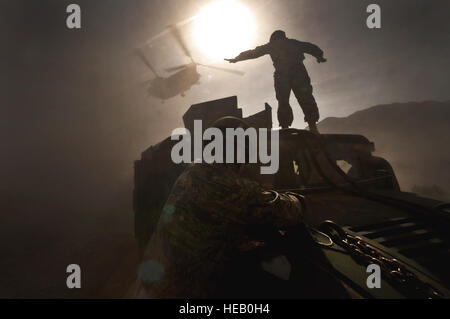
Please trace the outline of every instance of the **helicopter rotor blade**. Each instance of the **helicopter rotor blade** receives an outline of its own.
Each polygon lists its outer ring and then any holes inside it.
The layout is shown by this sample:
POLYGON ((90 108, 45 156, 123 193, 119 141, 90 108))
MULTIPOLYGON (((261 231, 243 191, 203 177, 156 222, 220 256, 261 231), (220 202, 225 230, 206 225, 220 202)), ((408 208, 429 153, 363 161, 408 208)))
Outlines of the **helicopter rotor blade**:
POLYGON ((156 71, 152 66, 146 57, 143 52, 140 48, 139 48, 135 50, 135 54, 136 54, 138 58, 140 58, 143 63, 153 72, 156 77, 159 77, 158 73, 156 71))
POLYGON ((238 70, 237 70, 226 68, 209 65, 201 64, 196 64, 207 68, 209 68, 214 69, 230 73, 237 75, 242 76, 246 73, 238 70))
MULTIPOLYGON (((166 28, 166 29, 143 42, 139 47, 143 47, 149 45, 150 45, 157 40, 165 36, 171 32, 171 30, 166 28)), ((183 27, 183 26, 188 24, 195 20, 197 18, 196 14, 195 16, 192 16, 182 21, 175 23, 175 26, 178 27, 183 27)))
POLYGON ((184 64, 184 65, 175 66, 173 67, 165 68, 165 71, 170 72, 172 72, 180 70, 185 68, 189 65, 188 64, 184 64))
POLYGON ((170 25, 169 27, 173 35, 183 51, 186 56, 190 58, 192 62, 194 62, 192 57, 191 53, 187 47, 185 42, 177 25, 170 25))

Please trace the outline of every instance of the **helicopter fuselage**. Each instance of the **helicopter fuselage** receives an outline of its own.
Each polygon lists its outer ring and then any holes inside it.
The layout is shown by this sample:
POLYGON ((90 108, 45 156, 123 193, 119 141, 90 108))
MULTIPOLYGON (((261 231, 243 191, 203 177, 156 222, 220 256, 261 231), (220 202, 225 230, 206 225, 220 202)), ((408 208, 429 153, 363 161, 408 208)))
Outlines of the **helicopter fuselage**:
POLYGON ((199 82, 200 75, 197 71, 197 66, 194 64, 189 64, 182 70, 172 74, 166 78, 160 77, 153 80, 148 90, 149 95, 165 100, 176 96, 181 95, 186 91, 199 82))

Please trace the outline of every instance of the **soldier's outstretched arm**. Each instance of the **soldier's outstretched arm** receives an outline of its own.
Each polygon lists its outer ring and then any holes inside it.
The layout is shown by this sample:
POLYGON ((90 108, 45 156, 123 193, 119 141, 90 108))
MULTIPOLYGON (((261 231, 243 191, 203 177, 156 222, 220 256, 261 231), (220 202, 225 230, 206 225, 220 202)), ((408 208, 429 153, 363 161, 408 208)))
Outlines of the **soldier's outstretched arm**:
POLYGON ((303 42, 296 40, 296 42, 300 50, 304 53, 310 54, 311 55, 315 57, 319 63, 324 62, 327 60, 323 57, 324 53, 322 49, 316 45, 308 42, 303 42))
POLYGON ((267 44, 265 45, 259 46, 252 50, 248 50, 240 53, 239 55, 234 58, 230 59, 223 59, 231 63, 235 63, 241 61, 258 58, 264 55, 269 53, 268 49, 268 45, 267 44))

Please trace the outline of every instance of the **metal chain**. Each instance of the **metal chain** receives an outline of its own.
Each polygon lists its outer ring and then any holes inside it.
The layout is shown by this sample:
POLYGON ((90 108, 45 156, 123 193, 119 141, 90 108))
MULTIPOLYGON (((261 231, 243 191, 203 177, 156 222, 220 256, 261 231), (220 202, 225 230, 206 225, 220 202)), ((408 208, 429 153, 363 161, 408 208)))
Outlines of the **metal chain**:
POLYGON ((366 266, 370 264, 377 264, 388 276, 388 281, 407 295, 411 295, 416 298, 440 299, 445 297, 438 290, 429 284, 419 279, 416 275, 401 264, 398 260, 384 256, 373 246, 364 241, 361 237, 351 235, 344 231, 341 227, 334 223, 328 221, 322 224, 329 227, 334 230, 336 235, 332 237, 338 245, 342 247, 360 264, 366 266))

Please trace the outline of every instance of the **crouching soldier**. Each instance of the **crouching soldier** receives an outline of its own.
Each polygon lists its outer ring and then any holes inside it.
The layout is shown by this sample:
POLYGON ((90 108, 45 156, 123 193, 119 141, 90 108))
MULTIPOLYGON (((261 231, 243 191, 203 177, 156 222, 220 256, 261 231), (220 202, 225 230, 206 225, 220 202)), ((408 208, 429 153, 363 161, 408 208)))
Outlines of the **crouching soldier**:
POLYGON ((222 281, 226 266, 245 237, 245 229, 250 225, 271 225, 278 229, 285 227, 299 225, 302 221, 303 199, 290 193, 280 193, 266 190, 258 183, 242 177, 243 168, 248 164, 217 164, 192 164, 179 176, 163 209, 155 232, 150 241, 138 270, 139 285, 136 297, 151 298, 202 298, 214 296, 217 292, 217 283, 222 281))

